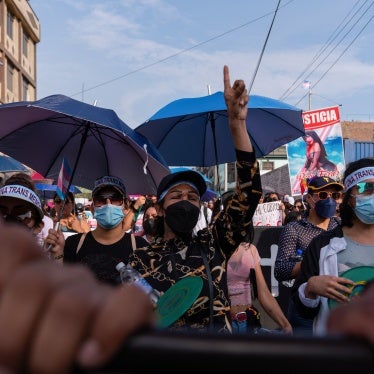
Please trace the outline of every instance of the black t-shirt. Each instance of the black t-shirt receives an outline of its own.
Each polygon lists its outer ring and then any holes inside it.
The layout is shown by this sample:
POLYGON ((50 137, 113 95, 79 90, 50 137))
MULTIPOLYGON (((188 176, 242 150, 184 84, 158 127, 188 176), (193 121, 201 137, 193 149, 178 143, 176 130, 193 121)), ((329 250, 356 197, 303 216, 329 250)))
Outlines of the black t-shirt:
MULTIPOLYGON (((120 282, 119 274, 115 267, 121 261, 127 264, 129 256, 132 251, 131 235, 127 233, 118 241, 109 245, 103 245, 95 240, 91 232, 88 232, 80 249, 77 254, 77 248, 82 234, 78 234, 70 236, 65 240, 64 255, 64 263, 81 263, 89 267, 100 281, 112 284, 119 284, 120 282)), ((136 245, 137 248, 148 246, 148 242, 143 238, 135 235, 136 245)))

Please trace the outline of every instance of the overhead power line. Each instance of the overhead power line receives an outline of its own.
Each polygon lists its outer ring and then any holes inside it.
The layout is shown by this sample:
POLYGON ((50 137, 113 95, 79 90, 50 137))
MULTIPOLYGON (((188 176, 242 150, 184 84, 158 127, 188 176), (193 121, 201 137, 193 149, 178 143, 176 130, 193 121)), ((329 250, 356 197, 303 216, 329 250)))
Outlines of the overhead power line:
MULTIPOLYGON (((367 22, 364 26, 356 36, 335 60, 331 65, 320 78, 313 86, 315 87, 327 74, 336 64, 345 53, 356 40, 368 25, 372 20, 374 18, 374 14, 367 22)), ((294 105, 296 106, 307 96, 305 95, 294 105)))
MULTIPOLYGON (((268 12, 268 13, 247 22, 224 32, 206 40, 196 44, 190 47, 179 51, 166 57, 153 62, 121 75, 109 80, 90 87, 85 89, 84 92, 91 91, 95 89, 109 84, 129 76, 164 62, 176 57, 180 55, 195 49, 212 41, 216 40, 256 22, 273 14, 273 12, 268 12)), ((283 8, 287 6, 295 0, 290 0, 279 8, 283 8)), ((70 95, 72 96, 82 95, 82 90, 70 95)))
MULTIPOLYGON (((261 16, 226 31, 206 40, 172 54, 166 57, 153 62, 101 83, 87 88, 82 87, 82 90, 71 95, 71 96, 82 95, 87 92, 112 83, 164 62, 216 40, 258 21, 273 14, 273 19, 253 76, 249 86, 249 92, 251 90, 261 62, 264 52, 278 9, 284 8, 296 0, 290 0, 281 6, 279 1, 275 12, 269 12, 261 16)), ((309 72, 309 70, 327 50, 348 25, 357 15, 369 1, 367 0, 353 13, 360 0, 358 0, 332 34, 328 39, 325 44, 298 76, 291 85, 282 95, 279 99, 284 100, 288 97, 299 87, 300 81, 308 78, 331 54, 344 40, 363 17, 374 4, 372 0, 370 4, 340 40, 333 47, 323 59, 309 72)), ((372 16, 355 37, 338 57, 313 85, 314 88, 327 74, 335 65, 350 47, 372 20, 374 16, 372 16)), ((295 105, 301 102, 307 95, 306 93, 295 105)))
MULTIPOLYGON (((299 86, 301 80, 306 80, 321 64, 320 62, 309 74, 308 72, 309 68, 311 68, 344 30, 347 26, 361 10, 368 1, 366 0, 360 7, 360 8, 353 13, 354 10, 360 1, 358 0, 351 9, 341 22, 335 29, 325 43, 315 55, 310 62, 301 72, 296 78, 290 86, 279 98, 281 100, 286 100, 299 86), (351 12, 354 14, 350 16, 351 12), (346 20, 349 18, 348 22, 346 20)), ((334 47, 322 61, 325 61, 328 56, 338 47, 347 36, 349 32, 347 32, 334 47)), ((360 19, 366 14, 368 10, 373 4, 371 4, 367 10, 361 15, 360 19)), ((358 21, 356 21, 355 26, 358 21)), ((353 30, 351 28, 349 31, 353 30)))
POLYGON ((259 59, 256 66, 255 71, 253 75, 252 79, 249 85, 248 91, 248 95, 250 93, 254 83, 255 78, 257 74, 265 49, 270 35, 274 22, 276 16, 280 5, 280 1, 282 0, 279 0, 275 11, 274 14, 269 30, 262 49, 259 59))

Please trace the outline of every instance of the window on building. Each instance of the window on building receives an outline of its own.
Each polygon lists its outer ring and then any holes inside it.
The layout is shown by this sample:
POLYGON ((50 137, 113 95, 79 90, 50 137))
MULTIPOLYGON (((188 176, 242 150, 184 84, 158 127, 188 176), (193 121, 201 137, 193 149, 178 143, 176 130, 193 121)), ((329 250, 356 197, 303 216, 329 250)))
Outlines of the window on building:
POLYGON ((12 92, 13 92, 13 87, 14 75, 15 69, 13 64, 8 60, 7 65, 7 89, 12 92))
POLYGON ((274 162, 270 161, 263 161, 262 164, 262 170, 269 171, 275 170, 274 169, 274 162))
POLYGON ((12 14, 8 11, 7 14, 7 34, 9 37, 9 38, 13 39, 13 30, 14 18, 12 14))
POLYGON ((27 79, 23 77, 22 82, 22 100, 27 101, 28 99, 28 83, 27 79))
POLYGON ((28 57, 28 52, 29 38, 27 34, 26 34, 24 30, 23 33, 23 37, 22 48, 22 52, 25 57, 28 57))

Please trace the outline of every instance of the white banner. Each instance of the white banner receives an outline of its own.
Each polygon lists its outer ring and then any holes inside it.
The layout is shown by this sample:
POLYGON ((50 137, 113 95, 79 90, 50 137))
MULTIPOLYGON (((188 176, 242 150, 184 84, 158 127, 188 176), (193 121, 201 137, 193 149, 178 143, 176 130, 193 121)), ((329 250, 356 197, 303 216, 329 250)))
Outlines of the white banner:
POLYGON ((257 208, 253 217, 253 226, 282 226, 282 216, 283 212, 280 208, 281 201, 274 201, 276 202, 271 202, 259 204, 257 208))

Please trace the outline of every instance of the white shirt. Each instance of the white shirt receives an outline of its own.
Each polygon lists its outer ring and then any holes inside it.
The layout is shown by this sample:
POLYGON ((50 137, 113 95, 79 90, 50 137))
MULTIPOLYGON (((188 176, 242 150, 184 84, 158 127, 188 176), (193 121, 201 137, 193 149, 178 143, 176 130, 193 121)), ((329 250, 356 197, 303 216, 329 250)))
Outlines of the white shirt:
POLYGON ((196 235, 198 231, 208 226, 208 225, 211 221, 212 215, 212 210, 209 208, 202 205, 200 209, 200 212, 198 221, 193 231, 193 234, 196 235), (206 207, 206 216, 208 217, 205 217, 204 210, 206 207))
POLYGON ((38 233, 36 237, 39 244, 43 247, 44 245, 44 241, 48 234, 50 228, 54 228, 54 224, 52 218, 46 215, 44 215, 43 219, 44 225, 43 229, 38 233))

